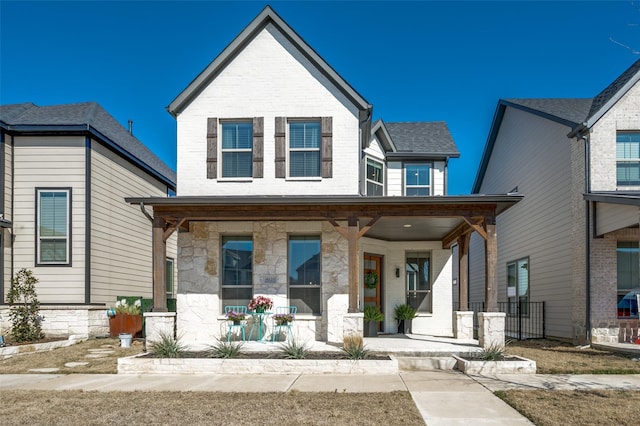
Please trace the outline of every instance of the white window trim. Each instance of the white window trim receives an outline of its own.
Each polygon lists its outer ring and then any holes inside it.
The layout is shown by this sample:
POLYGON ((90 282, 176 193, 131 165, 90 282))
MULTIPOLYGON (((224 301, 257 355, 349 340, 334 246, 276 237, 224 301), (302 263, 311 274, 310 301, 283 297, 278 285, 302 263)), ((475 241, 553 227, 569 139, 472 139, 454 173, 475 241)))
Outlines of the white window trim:
POLYGON ((370 182, 375 185, 382 187, 382 196, 386 196, 387 193, 386 188, 386 175, 387 171, 385 162, 379 158, 366 154, 365 157, 365 165, 364 169, 365 179, 365 192, 368 197, 369 195, 367 189, 368 185, 366 185, 370 182), (377 182, 373 180, 369 179, 367 171, 368 165, 369 160, 379 163, 382 167, 382 183, 377 182))
POLYGON ((407 192, 407 188, 416 188, 418 189, 423 188, 427 188, 429 193, 428 196, 433 195, 433 190, 434 168, 434 163, 427 161, 407 161, 403 163, 403 195, 408 197, 407 192), (429 185, 407 185, 406 178, 406 173, 407 165, 415 165, 413 164, 422 165, 429 165, 429 185))
POLYGON ((320 124, 320 131, 322 131, 322 121, 318 118, 293 118, 286 121, 285 139, 286 167, 286 180, 295 181, 322 181, 322 133, 320 136, 320 146, 317 148, 290 148, 290 123, 298 123, 315 122, 320 124), (290 152, 319 152, 319 176, 291 176, 290 172, 291 162, 290 152))
POLYGON ((253 170, 252 170, 252 176, 233 177, 233 176, 223 177, 224 161, 223 153, 248 152, 252 154, 251 165, 252 169, 253 169, 253 119, 219 119, 218 130, 219 137, 218 150, 218 175, 217 180, 224 182, 249 182, 253 181, 253 170), (243 148, 239 148, 223 149, 223 125, 228 124, 233 124, 235 123, 251 124, 252 130, 251 145, 251 149, 243 148))
POLYGON ((72 195, 71 188, 36 188, 36 266, 71 266, 71 199, 72 195), (41 218, 40 211, 40 204, 41 200, 40 193, 47 192, 66 193, 67 204, 65 225, 66 224, 65 234, 66 244, 66 257, 65 261, 41 261, 41 240, 58 239, 63 239, 60 237, 42 237, 40 234, 40 222, 41 218))

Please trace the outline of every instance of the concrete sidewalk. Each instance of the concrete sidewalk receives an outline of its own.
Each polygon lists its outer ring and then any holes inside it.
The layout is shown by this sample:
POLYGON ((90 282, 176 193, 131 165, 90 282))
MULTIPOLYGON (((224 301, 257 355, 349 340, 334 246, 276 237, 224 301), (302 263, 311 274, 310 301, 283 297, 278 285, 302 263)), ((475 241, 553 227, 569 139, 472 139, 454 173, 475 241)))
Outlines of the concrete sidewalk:
POLYGON ((0 375, 0 390, 73 390, 96 391, 196 391, 219 392, 377 392, 409 391, 424 420, 429 426, 479 424, 488 425, 532 425, 529 421, 470 377, 455 371, 433 371, 402 372, 390 375, 307 375, 303 374, 283 375, 128 375, 102 374, 70 374, 66 375, 44 374, 0 375))
POLYGON ((640 374, 622 375, 600 375, 586 374, 580 375, 558 374, 554 375, 542 374, 498 374, 490 376, 470 376, 476 381, 492 391, 518 389, 527 390, 627 390, 640 391, 640 374))

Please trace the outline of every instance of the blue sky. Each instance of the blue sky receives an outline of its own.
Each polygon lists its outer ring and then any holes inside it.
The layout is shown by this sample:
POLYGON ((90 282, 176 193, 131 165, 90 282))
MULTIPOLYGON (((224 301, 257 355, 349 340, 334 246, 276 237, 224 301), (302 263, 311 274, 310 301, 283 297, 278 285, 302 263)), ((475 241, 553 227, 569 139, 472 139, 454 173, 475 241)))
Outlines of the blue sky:
MULTIPOLYGON (((269 2, 276 12, 368 101, 374 105, 374 117, 390 121, 446 121, 462 156, 450 162, 449 194, 469 193, 499 98, 593 97, 640 57, 631 50, 640 50, 640 4, 627 1, 586 2, 460 1, 366 2, 289 2, 269 2)), ((128 119, 134 120, 134 134, 172 168, 176 166, 176 122, 164 109, 268 3, 244 1, 229 2, 113 1, 37 2, 0 0, 0 104, 27 102, 43 105, 96 101, 126 127, 128 119)))

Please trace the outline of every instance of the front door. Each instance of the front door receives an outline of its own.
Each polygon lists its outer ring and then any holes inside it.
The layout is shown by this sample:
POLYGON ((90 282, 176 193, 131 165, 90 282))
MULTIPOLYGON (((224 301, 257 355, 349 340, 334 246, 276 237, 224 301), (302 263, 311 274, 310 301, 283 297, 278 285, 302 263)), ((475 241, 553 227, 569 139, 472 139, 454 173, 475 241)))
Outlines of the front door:
MULTIPOLYGON (((365 254, 363 263, 364 265, 363 284, 364 306, 371 305, 375 305, 381 309, 382 297, 381 299, 382 289, 382 256, 377 255, 365 254)), ((381 323, 377 323, 379 328, 381 323)))

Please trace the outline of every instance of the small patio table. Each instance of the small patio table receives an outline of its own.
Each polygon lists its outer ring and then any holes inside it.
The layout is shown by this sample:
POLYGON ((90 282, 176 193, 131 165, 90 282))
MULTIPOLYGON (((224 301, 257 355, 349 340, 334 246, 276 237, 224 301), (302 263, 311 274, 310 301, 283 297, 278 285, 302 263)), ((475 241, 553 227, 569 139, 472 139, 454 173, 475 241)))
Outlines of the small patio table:
MULTIPOLYGON (((265 312, 252 312, 250 313, 253 318, 257 318, 258 337, 257 341, 262 342, 264 337, 263 331, 264 325, 264 317, 272 314, 272 312, 269 311, 265 312)), ((253 337, 253 334, 256 327, 255 321, 251 328, 249 340, 253 337)))

